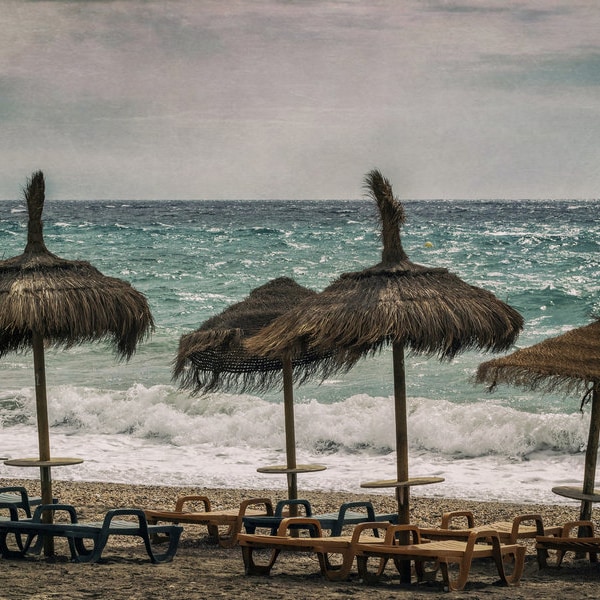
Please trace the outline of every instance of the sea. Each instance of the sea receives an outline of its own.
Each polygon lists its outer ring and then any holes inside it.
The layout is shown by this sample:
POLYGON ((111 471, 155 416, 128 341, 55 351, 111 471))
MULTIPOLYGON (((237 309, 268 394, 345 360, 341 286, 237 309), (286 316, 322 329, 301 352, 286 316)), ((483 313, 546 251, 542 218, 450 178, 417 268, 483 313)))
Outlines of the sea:
MULTIPOLYGON (((205 487, 286 489, 284 476, 257 473, 260 466, 286 463, 281 389, 261 394, 214 393, 197 397, 179 389, 170 376, 180 337, 273 278, 287 276, 318 292, 344 272, 361 270, 379 262, 381 254, 378 217, 372 200, 105 201, 98 199, 71 201, 47 199, 44 211, 44 235, 48 249, 61 257, 88 261, 105 274, 125 279, 147 296, 157 328, 129 362, 119 362, 105 343, 88 344, 68 350, 47 349, 46 362, 52 456, 82 457, 82 464, 53 468, 53 479, 205 487)), ((416 496, 545 503, 570 502, 551 493, 552 486, 581 483, 589 420, 589 407, 580 411, 581 396, 550 395, 501 385, 493 393, 473 381, 477 365, 495 355, 468 351, 449 362, 413 355, 406 358, 410 476, 443 476, 444 482, 413 489, 416 496)), ((527 346, 585 324, 600 313, 600 200, 407 200, 402 242, 412 262, 447 268, 470 284, 487 289, 522 313, 526 324, 514 348, 527 346)), ((350 372, 295 388, 297 462, 325 464, 327 470, 298 475, 299 492, 314 490, 392 494, 392 490, 364 490, 361 482, 395 478, 391 350, 363 359, 350 372)), ((0 360, 0 456, 7 458, 36 457, 37 444, 32 357, 29 353, 7 355, 0 360)), ((7 258, 21 253, 25 247, 27 214, 22 200, 0 201, 0 257, 7 258)), ((37 469, 10 467, 0 462, 0 477, 38 478, 37 469)))

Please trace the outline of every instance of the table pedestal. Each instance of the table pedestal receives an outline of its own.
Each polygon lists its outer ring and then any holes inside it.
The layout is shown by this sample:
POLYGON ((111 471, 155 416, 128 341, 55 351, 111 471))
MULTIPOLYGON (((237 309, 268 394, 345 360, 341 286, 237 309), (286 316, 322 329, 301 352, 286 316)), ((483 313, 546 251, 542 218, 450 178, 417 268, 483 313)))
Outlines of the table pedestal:
MULTIPOLYGON (((382 488, 395 488, 398 507, 398 520, 399 524, 409 524, 410 520, 409 511, 409 504, 410 488, 414 486, 432 484, 443 482, 445 478, 437 477, 416 477, 404 481, 392 480, 381 480, 362 483, 360 487, 377 489, 382 488)), ((411 583, 411 577, 410 560, 406 561, 401 561, 401 565, 399 569, 400 575, 400 579, 402 583, 411 583)), ((408 532, 405 539, 400 539, 400 543, 408 543, 408 532)))

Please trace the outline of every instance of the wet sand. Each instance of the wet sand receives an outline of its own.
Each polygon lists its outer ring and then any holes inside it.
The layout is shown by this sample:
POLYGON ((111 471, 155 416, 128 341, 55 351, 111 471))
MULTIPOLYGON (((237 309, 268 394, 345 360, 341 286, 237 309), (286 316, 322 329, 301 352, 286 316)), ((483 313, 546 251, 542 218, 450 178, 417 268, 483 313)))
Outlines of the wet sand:
MULTIPOLYGON (((198 600, 218 598, 255 599, 335 599, 372 600, 400 598, 474 598, 596 599, 600 597, 600 566, 569 554, 561 568, 538 569, 534 547, 528 543, 525 570, 520 587, 508 588, 496 585, 497 573, 490 563, 475 564, 465 591, 444 593, 440 579, 408 587, 399 584, 396 570, 389 566, 384 580, 376 585, 367 585, 359 581, 356 571, 347 582, 328 582, 321 577, 315 555, 293 554, 281 555, 270 577, 249 577, 245 575, 239 547, 224 550, 213 543, 204 527, 186 525, 177 554, 171 563, 156 565, 150 563, 140 538, 110 538, 100 564, 70 563, 66 541, 56 539, 56 557, 19 560, 0 559, 0 600, 30 599, 99 598, 153 600, 163 599, 198 600)), ((284 497, 284 491, 188 488, 54 481, 54 496, 77 507, 81 520, 98 520, 109 508, 128 507, 173 509, 177 496, 193 494, 208 495, 214 509, 236 507, 244 499, 251 497, 271 497, 274 503, 284 497)), ((438 525, 443 511, 469 509, 475 514, 476 524, 509 519, 518 514, 537 513, 542 515, 545 525, 557 525, 578 518, 579 505, 538 505, 421 498, 413 496, 410 521, 423 525, 438 525)), ((343 501, 371 499, 377 512, 394 512, 395 500, 384 495, 358 495, 312 491, 301 494, 310 501, 316 513, 335 511, 343 501)), ((25 485, 31 495, 39 495, 39 483, 34 480, 0 479, 0 485, 25 485)), ((599 528, 597 508, 594 515, 596 527, 599 528)))

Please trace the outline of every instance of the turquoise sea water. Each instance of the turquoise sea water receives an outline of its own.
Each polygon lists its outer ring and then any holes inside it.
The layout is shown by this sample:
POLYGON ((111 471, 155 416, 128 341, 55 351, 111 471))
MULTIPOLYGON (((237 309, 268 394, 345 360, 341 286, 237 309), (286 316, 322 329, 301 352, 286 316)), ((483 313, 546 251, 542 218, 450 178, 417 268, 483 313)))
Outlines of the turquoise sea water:
MULTIPOLYGON (((56 478, 242 486, 284 486, 285 481, 255 473, 258 466, 284 461, 281 395, 278 389, 262 396, 217 394, 195 399, 174 387, 169 376, 180 336, 274 277, 288 276, 318 291, 343 272, 358 270, 380 261, 380 244, 374 204, 368 200, 296 201, 48 201, 44 213, 46 246, 61 257, 88 260, 105 274, 127 279, 148 297, 158 328, 129 363, 117 363, 105 345, 88 345, 68 351, 48 351, 46 362, 50 404, 52 452, 56 455, 82 455, 83 465, 55 471, 56 478)), ((578 413, 580 398, 542 395, 504 387, 491 394, 471 381, 477 365, 491 356, 468 352, 449 363, 412 356, 406 362, 412 475, 443 475, 447 481, 418 493, 493 498, 512 497, 526 486, 530 498, 552 502, 551 485, 581 480, 589 414, 578 413)), ((592 315, 600 313, 600 201, 431 201, 406 201, 407 222, 401 239, 413 262, 446 267, 471 284, 488 289, 520 311, 527 324, 516 345, 525 346, 589 322, 592 315)), ((390 354, 365 359, 350 372, 322 383, 314 381, 296 390, 298 455, 301 462, 321 462, 328 466, 326 473, 303 476, 299 487, 358 490, 361 480, 394 477, 390 354)), ((31 355, 11 355, 0 360, 0 453, 12 457, 35 455, 36 442, 31 355)), ((26 236, 26 214, 20 201, 0 202, 0 252, 6 258, 22 252, 26 236)), ((1 465, 0 476, 37 476, 1 465)))

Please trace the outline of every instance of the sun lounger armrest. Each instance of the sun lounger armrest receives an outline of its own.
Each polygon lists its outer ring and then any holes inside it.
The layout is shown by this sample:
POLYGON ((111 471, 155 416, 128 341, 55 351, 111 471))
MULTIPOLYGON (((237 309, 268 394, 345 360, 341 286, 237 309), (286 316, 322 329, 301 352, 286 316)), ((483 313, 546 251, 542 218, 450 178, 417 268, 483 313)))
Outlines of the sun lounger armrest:
POLYGON ((183 512, 183 507, 185 503, 190 502, 201 502, 204 504, 204 508, 205 512, 211 511, 211 504, 209 498, 205 496, 197 495, 191 495, 187 496, 184 496, 177 499, 175 507, 175 512, 183 512))
POLYGON ((253 506, 264 505, 265 509, 267 515, 272 516, 273 514, 273 508, 271 499, 267 498, 252 498, 243 501, 240 505, 239 515, 241 516, 245 515, 247 508, 253 506))
POLYGON ((344 522, 345 515, 348 510, 355 508, 366 508, 367 514, 367 519, 372 522, 376 521, 375 520, 375 513, 373 505, 370 501, 358 501, 354 502, 350 502, 344 503, 340 506, 339 513, 339 522, 342 523, 344 522))
POLYGON ((594 526, 593 522, 585 520, 578 520, 565 523, 562 527, 560 534, 560 537, 566 538, 573 537, 594 537, 594 526))
POLYGON ((515 517, 512 524, 511 539, 516 540, 518 536, 520 525, 525 522, 533 521, 535 523, 536 531, 536 535, 544 535, 544 530, 543 521, 541 515, 537 514, 523 514, 515 517))
POLYGON ((367 530, 372 533, 375 530, 382 530, 387 532, 388 529, 394 525, 390 522, 380 521, 374 521, 372 522, 365 522, 357 524, 354 528, 352 532, 352 542, 355 543, 359 542, 363 531, 367 530))
POLYGON ((29 502, 28 494, 26 488, 22 486, 10 486, 8 487, 0 487, 0 494, 7 493, 16 493, 20 494, 21 498, 21 502, 26 506, 29 502))
POLYGON ((440 528, 443 529, 451 529, 451 525, 453 520, 457 518, 464 517, 467 519, 467 528, 469 529, 474 527, 474 517, 472 511, 462 510, 454 511, 447 512, 442 515, 441 525, 440 528))
MULTIPOLYGON (((21 486, 0 487, 0 494, 8 494, 11 496, 16 496, 14 500, 11 498, 2 503, 4 508, 6 508, 10 511, 11 519, 15 520, 18 519, 18 508, 23 509, 27 517, 31 519, 31 502, 25 487, 21 486), (20 501, 16 499, 17 493, 20 497, 20 501)), ((39 504, 40 499, 38 498, 37 504, 39 504)))
POLYGON ((417 525, 403 524, 398 525, 389 525, 386 531, 386 535, 384 539, 384 545, 415 544, 422 543, 419 529, 417 525))
POLYGON ((469 535, 466 541, 467 542, 466 551, 471 551, 476 543, 482 540, 493 545, 499 551, 501 543, 498 532, 492 529, 481 527, 483 528, 475 528, 469 535))
POLYGON ((303 506, 305 510, 305 517, 312 517, 312 509, 311 505, 309 501, 304 499, 286 499, 277 502, 275 509, 274 516, 279 517, 283 517, 283 511, 286 506, 290 506, 294 505, 299 506, 303 506))
POLYGON ((67 504, 61 504, 56 503, 52 504, 41 504, 37 506, 33 514, 32 522, 42 522, 42 514, 47 511, 51 511, 54 513, 61 511, 67 512, 70 517, 72 523, 77 523, 78 519, 76 510, 74 506, 67 504))
POLYGON ((289 517, 282 520, 277 529, 276 536, 286 536, 289 529, 304 529, 309 531, 311 537, 322 537, 322 530, 320 522, 316 519, 309 517, 289 517))
POLYGON ((113 519, 120 516, 132 516, 137 517, 141 533, 147 536, 148 528, 148 523, 144 512, 142 509, 132 508, 117 508, 106 511, 102 527, 103 530, 108 530, 113 519))

